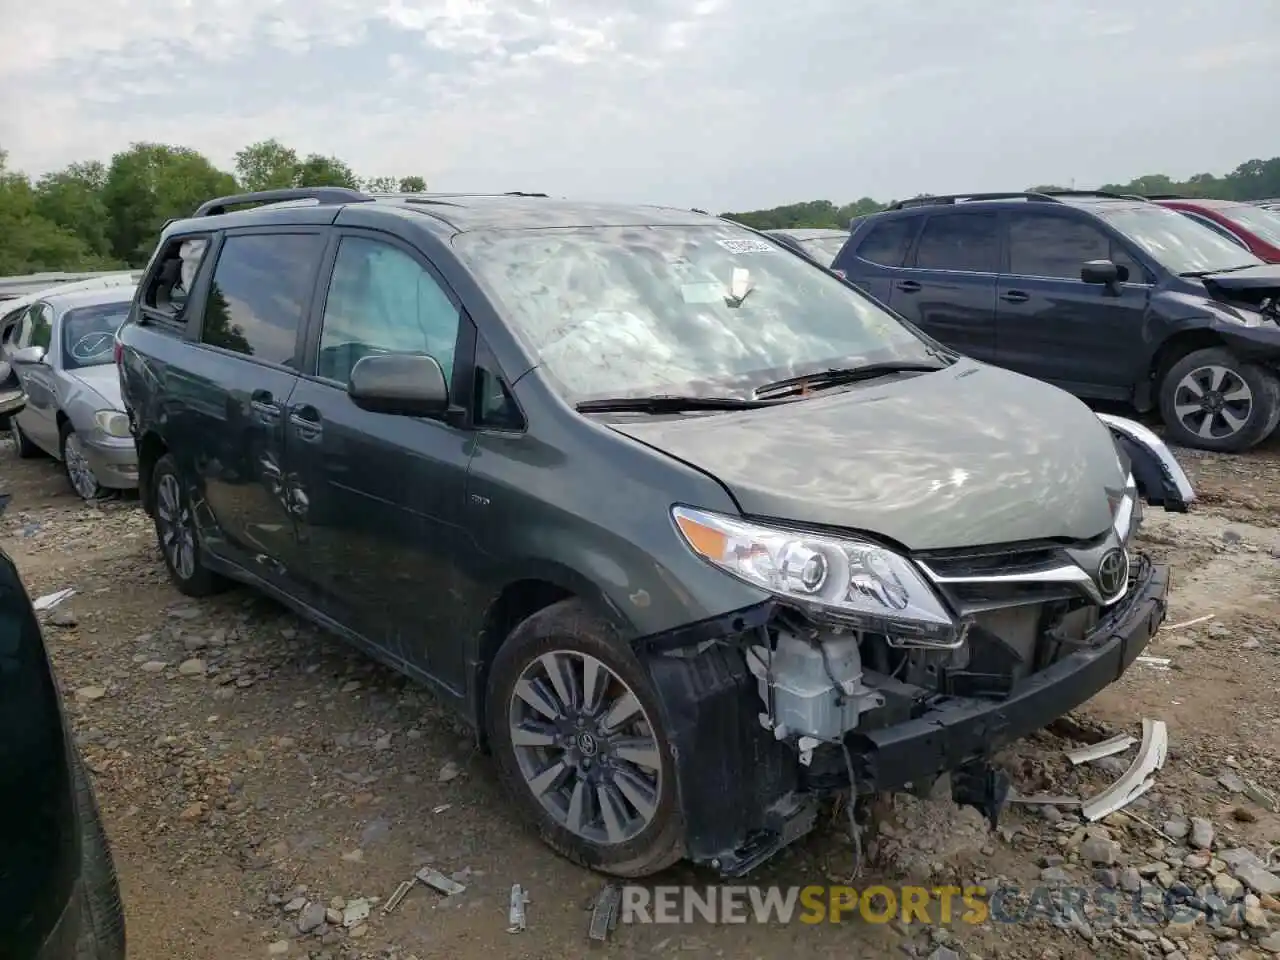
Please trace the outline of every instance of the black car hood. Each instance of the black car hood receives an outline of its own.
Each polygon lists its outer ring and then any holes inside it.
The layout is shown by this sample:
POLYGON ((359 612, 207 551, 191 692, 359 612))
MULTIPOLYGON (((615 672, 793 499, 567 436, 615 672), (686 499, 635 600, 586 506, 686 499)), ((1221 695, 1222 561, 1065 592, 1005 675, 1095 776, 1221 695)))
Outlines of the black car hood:
POLYGON ((1280 294, 1280 264, 1261 264, 1246 269, 1206 275, 1201 278, 1209 289, 1216 287, 1223 291, 1232 292, 1252 292, 1270 289, 1280 294))
POLYGON ((862 385, 845 392, 744 412, 610 423, 615 430, 685 462, 720 480, 745 514, 875 533, 913 550, 942 549, 1060 538, 1076 541, 1099 536, 1112 524, 1108 494, 1118 495, 1125 481, 1110 432, 1083 403, 1061 390, 1023 376, 964 359, 944 371, 862 385))

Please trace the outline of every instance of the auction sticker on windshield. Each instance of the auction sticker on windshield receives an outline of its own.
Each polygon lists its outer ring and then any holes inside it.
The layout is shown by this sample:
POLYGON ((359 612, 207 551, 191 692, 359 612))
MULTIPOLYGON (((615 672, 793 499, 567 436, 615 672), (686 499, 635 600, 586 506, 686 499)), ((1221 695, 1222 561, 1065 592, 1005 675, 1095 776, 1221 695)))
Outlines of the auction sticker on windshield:
POLYGON ((765 253, 772 252, 774 248, 770 243, 752 238, 744 239, 723 239, 717 240, 718 244, 730 252, 735 254, 758 253, 765 253))

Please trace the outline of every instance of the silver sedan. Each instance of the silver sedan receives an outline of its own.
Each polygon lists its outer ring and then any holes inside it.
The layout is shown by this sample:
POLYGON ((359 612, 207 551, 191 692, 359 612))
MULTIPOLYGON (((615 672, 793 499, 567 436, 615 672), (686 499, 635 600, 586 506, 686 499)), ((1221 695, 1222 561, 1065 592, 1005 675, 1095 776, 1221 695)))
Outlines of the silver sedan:
POLYGON ((128 314, 133 293, 132 286, 78 292, 54 293, 32 303, 17 324, 8 329, 0 351, 16 372, 26 398, 26 406, 10 419, 10 428, 19 456, 33 456, 43 451, 62 461, 73 489, 86 500, 100 497, 107 489, 136 489, 138 477, 136 451, 122 403, 114 353, 115 332, 128 314))

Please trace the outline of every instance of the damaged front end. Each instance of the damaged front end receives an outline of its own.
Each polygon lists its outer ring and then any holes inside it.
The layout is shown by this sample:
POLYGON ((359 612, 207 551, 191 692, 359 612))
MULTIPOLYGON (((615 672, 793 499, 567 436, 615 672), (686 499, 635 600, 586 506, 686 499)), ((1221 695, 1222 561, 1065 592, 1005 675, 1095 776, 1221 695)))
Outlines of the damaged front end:
POLYGON ((989 761, 1000 747, 1047 725, 1117 679, 1145 646, 1164 618, 1169 572, 1129 549, 1143 508, 1132 475, 1123 495, 1113 499, 1113 527, 1091 541, 1024 543, 978 550, 899 553, 883 545, 835 533, 794 530, 677 507, 672 518, 692 549, 733 575, 767 587, 775 598, 736 613, 638 643, 663 702, 676 759, 688 857, 729 875, 741 875, 814 828, 822 798, 846 790, 857 796, 928 787, 939 774, 950 773, 956 801, 975 805, 994 822, 1008 789, 989 761))

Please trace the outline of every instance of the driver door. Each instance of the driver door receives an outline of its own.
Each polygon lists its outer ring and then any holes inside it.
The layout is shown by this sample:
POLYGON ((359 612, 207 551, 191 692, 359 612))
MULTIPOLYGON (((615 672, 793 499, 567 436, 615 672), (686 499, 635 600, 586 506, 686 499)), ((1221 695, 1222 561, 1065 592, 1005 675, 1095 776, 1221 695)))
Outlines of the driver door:
POLYGON ((454 363, 460 342, 471 353, 471 324, 437 273, 417 251, 382 234, 347 229, 340 236, 324 294, 313 317, 304 369, 286 410, 286 465, 311 591, 322 611, 408 666, 454 687, 460 682, 461 648, 451 644, 459 605, 455 600, 459 569, 471 541, 462 527, 468 466, 474 444, 470 430, 437 420, 375 413, 357 407, 345 392, 351 369, 365 355, 391 353, 430 354, 439 362, 456 402, 465 395, 456 371, 469 369, 470 361, 454 363))
POLYGON ((45 358, 39 363, 14 363, 13 367, 27 399, 26 407, 18 415, 18 423, 28 438, 47 451, 59 451, 60 441, 57 419, 57 397, 51 364, 55 353, 52 342, 53 330, 53 308, 46 302, 38 302, 32 305, 14 339, 13 348, 40 347, 45 350, 45 358))

